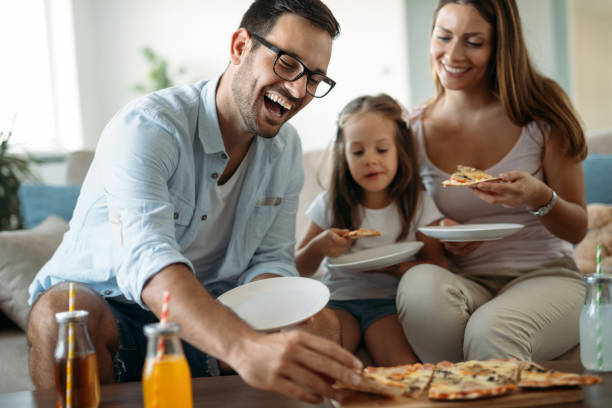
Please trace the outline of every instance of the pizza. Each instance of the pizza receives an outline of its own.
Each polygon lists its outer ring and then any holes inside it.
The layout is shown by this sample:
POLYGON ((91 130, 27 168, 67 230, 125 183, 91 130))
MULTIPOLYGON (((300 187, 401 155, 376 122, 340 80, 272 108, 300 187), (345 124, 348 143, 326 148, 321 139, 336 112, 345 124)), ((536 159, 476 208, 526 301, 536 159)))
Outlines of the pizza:
POLYGON ((383 235, 380 231, 372 229, 363 229, 359 228, 359 229, 351 231, 350 231, 343 236, 346 237, 353 239, 364 237, 379 236, 383 235))
POLYGON ((467 166, 458 165, 456 170, 452 173, 449 179, 443 181, 442 184, 444 186, 471 186, 482 182, 499 181, 500 179, 499 177, 495 177, 475 168, 467 166))
POLYGON ((562 386, 572 386, 598 384, 602 382, 601 377, 595 375, 581 374, 563 372, 551 369, 545 368, 533 362, 525 361, 519 363, 520 371, 520 376, 518 384, 519 387, 536 388, 542 388, 562 386))
POLYGON ((471 400, 505 395, 527 389, 598 384, 602 382, 601 378, 595 375, 569 373, 545 368, 535 363, 513 359, 493 359, 482 361, 473 360, 457 363, 443 361, 436 364, 412 364, 389 367, 368 367, 358 372, 363 381, 357 386, 336 382, 334 387, 338 389, 346 389, 397 398, 403 396, 418 398, 428 389, 427 397, 431 400, 471 400))
POLYGON ((378 375, 383 377, 387 380, 399 382, 404 386, 404 394, 413 398, 418 398, 430 383, 435 367, 433 364, 423 364, 418 363, 389 367, 368 367, 364 370, 366 373, 378 375))
POLYGON ((431 383, 428 395, 430 399, 439 400, 470 400, 485 397, 503 395, 518 390, 517 384, 519 373, 517 361, 509 359, 478 361, 474 360, 457 363, 443 361, 437 364, 431 383))
POLYGON ((334 388, 339 389, 345 389, 393 397, 401 396, 404 393, 405 387, 401 382, 385 378, 383 375, 372 373, 368 373, 365 368, 361 370, 357 372, 361 378, 359 385, 353 385, 338 381, 334 384, 334 388))
POLYGON ((360 371, 361 382, 358 386, 341 383, 336 383, 337 388, 346 389, 384 395, 392 397, 403 395, 418 398, 428 385, 432 377, 435 367, 433 364, 423 364, 418 363, 388 367, 367 367, 360 371))

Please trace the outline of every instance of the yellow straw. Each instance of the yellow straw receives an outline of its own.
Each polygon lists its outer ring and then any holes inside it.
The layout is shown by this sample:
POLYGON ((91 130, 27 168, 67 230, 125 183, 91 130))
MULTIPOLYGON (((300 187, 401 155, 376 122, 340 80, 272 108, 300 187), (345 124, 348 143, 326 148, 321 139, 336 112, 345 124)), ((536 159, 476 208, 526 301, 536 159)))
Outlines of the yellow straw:
MULTIPOLYGON (((66 408, 72 408, 72 381, 73 377, 72 372, 73 368, 74 346, 74 335, 73 326, 72 322, 69 322, 68 333, 68 354, 66 370, 66 408)), ((69 312, 74 312, 74 284, 70 282, 69 287, 69 312)))

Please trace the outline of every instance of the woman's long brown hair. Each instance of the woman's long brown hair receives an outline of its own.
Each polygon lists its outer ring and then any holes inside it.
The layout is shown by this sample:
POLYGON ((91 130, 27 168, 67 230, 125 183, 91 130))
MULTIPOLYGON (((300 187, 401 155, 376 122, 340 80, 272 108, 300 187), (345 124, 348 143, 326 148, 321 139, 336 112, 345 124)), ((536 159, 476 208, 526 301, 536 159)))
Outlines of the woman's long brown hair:
MULTIPOLYGON (((533 121, 547 123, 559 133, 567 155, 583 160, 587 154, 587 145, 580 121, 567 95, 555 81, 539 73, 534 67, 529 57, 523 34, 519 12, 515 0, 439 0, 435 9, 432 26, 433 33, 438 13, 441 8, 450 3, 473 6, 479 13, 493 28, 493 50, 488 75, 488 83, 490 91, 501 100, 506 112, 513 123, 522 127, 533 121)), ((436 102, 444 93, 444 88, 434 70, 434 78, 437 94, 429 104, 436 102)))
POLYGON ((389 194, 397 206, 401 222, 401 231, 397 240, 404 239, 408 234, 420 194, 423 190, 422 185, 418 172, 416 157, 409 129, 406 122, 403 118, 403 109, 393 98, 386 94, 381 94, 373 96, 361 96, 348 103, 339 115, 336 137, 332 146, 332 171, 328 193, 328 209, 331 215, 333 227, 340 228, 354 229, 360 227, 363 217, 363 213, 360 206, 363 190, 355 181, 350 173, 345 153, 344 127, 349 120, 359 114, 367 112, 374 112, 387 118, 395 124, 396 130, 395 142, 398 154, 398 167, 396 175, 388 187, 389 194))

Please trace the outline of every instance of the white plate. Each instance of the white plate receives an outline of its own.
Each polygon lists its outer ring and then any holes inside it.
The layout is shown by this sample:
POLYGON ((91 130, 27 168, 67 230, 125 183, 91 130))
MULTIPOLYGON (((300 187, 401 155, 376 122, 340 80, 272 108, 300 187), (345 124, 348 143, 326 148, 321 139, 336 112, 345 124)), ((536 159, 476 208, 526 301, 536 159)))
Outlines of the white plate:
POLYGON ((381 247, 371 248, 329 259, 327 265, 330 270, 336 269, 345 271, 356 272, 381 268, 394 265, 408 259, 419 251, 423 245, 423 242, 417 241, 412 242, 403 242, 381 247))
POLYGON ((481 241, 498 240, 513 234, 525 226, 521 224, 513 224, 502 223, 498 224, 467 224, 447 226, 440 226, 422 227, 418 228, 419 231, 428 236, 447 242, 458 242, 481 241))
POLYGON ((218 297, 219 301, 232 310, 242 319, 249 324, 256 330, 263 331, 271 331, 300 323, 319 312, 328 303, 330 292, 326 285, 314 279, 299 277, 278 277, 255 281, 235 288, 218 297))

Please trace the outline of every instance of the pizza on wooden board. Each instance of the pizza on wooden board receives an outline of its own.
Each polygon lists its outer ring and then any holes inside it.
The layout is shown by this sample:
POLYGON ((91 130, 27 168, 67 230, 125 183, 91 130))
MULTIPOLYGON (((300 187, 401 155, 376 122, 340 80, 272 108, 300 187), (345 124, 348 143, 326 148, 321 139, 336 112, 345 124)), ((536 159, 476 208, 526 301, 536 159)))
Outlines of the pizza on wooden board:
POLYGON ((520 372, 520 376, 518 384, 519 387, 536 388, 542 388, 564 386, 572 386, 598 384, 602 382, 601 377, 595 375, 571 373, 563 372, 543 367, 533 362, 525 361, 519 362, 520 372))
POLYGON ((353 239, 364 237, 379 236, 383 235, 380 231, 372 229, 364 229, 358 228, 360 229, 350 231, 343 236, 346 237, 353 239))
POLYGON ((443 361, 437 364, 429 390, 428 398, 438 400, 465 400, 502 395, 518 390, 517 382, 519 375, 519 369, 516 360, 501 360, 478 361, 474 360, 457 363, 443 361))
POLYGON ((451 174, 450 178, 442 182, 442 186, 472 186, 484 182, 499 181, 500 177, 495 177, 473 167, 458 165, 456 170, 451 174))
POLYGON ((342 389, 347 389, 383 395, 393 397, 403 395, 418 398, 428 385, 432 377, 435 367, 433 364, 423 364, 417 363, 415 364, 401 365, 389 367, 367 367, 360 371, 361 381, 360 385, 356 386, 337 382, 336 387, 342 389))

